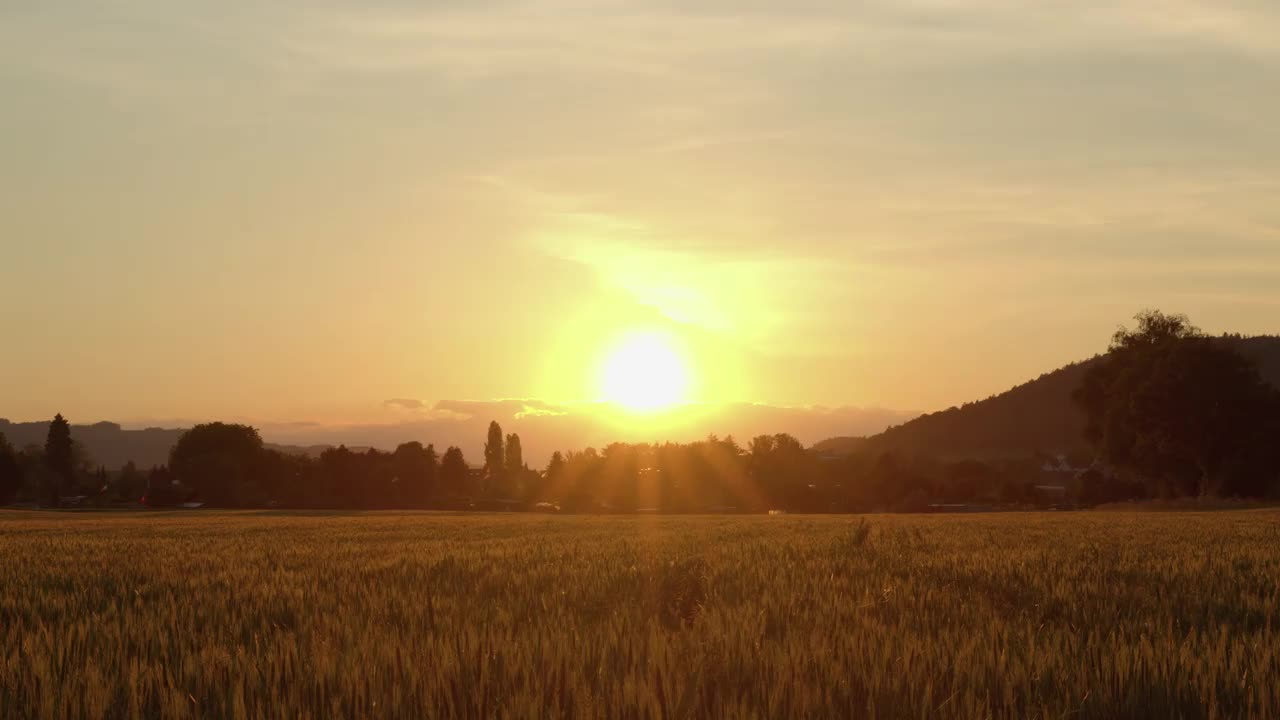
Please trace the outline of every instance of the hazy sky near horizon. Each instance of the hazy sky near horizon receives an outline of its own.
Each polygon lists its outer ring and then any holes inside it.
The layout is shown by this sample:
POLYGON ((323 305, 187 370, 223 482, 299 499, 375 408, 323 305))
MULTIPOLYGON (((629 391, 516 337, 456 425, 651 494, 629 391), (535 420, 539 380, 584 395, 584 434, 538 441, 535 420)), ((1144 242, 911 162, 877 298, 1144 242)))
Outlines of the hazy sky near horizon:
POLYGON ((671 334, 690 363, 694 401, 934 409, 988 395, 1103 348, 1111 331, 1144 306, 1184 312, 1209 331, 1280 332, 1280 5, 1269 0, 733 2, 414 2, 101 0, 11 0, 0 6, 0 326, 0 414, 21 421, 63 412, 77 420, 238 417, 272 422, 391 423, 408 408, 384 401, 411 398, 427 414, 442 401, 531 398, 555 404, 595 398, 599 363, 614 337, 640 327, 671 334))

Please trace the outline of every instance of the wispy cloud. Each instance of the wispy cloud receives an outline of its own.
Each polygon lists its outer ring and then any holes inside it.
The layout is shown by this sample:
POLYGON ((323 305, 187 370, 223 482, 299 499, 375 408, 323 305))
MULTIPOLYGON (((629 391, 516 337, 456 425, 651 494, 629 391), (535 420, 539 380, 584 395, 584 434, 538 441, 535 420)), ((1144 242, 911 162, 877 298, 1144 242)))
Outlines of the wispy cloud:
POLYGON ((390 399, 383 402, 383 406, 389 408, 393 409, 414 411, 423 409, 425 405, 421 400, 405 398, 398 398, 396 399, 390 399))
POLYGON ((1267 3, 1247 1, 1167 0, 1084 1, 1065 3, 1031 3, 997 0, 958 3, 945 0, 883 0, 859 3, 595 3, 548 1, 491 5, 308 10, 296 15, 282 46, 300 60, 337 69, 367 72, 433 70, 471 79, 544 71, 649 76, 686 82, 706 72, 723 76, 729 68, 717 67, 715 60, 737 56, 767 56, 775 62, 826 61, 834 57, 868 59, 880 66, 954 61, 956 55, 988 56, 1008 52, 1042 53, 1076 49, 1158 51, 1189 44, 1234 52, 1271 54, 1280 50, 1280 13, 1267 3))

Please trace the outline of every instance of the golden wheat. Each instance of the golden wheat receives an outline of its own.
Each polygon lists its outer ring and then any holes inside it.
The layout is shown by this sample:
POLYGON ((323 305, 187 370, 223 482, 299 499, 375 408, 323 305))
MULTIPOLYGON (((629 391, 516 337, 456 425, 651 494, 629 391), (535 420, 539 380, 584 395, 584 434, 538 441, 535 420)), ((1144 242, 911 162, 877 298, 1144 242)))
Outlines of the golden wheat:
POLYGON ((569 517, 520 515, 232 513, 85 514, 0 512, 0 717, 79 718, 761 717, 1277 717, 1280 709, 1280 511, 1209 513, 1008 514, 971 516, 773 517, 569 517))

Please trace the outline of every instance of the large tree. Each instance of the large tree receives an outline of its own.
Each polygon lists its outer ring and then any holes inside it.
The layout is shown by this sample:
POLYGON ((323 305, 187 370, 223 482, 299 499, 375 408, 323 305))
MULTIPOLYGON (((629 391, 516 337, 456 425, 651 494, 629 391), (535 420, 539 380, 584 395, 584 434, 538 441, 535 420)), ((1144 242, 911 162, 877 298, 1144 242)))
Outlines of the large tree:
POLYGON ((757 505, 764 503, 776 508, 798 507, 813 500, 811 491, 818 481, 819 468, 816 460, 795 437, 785 433, 773 435, 763 435, 753 438, 748 446, 746 461, 755 497, 748 498, 749 502, 757 505))
POLYGON ((461 449, 457 447, 449 447, 443 455, 440 470, 440 476, 441 484, 450 492, 456 494, 468 494, 468 483, 469 469, 461 449))
POLYGON ((506 475, 506 462, 503 432, 500 425, 495 421, 490 422, 484 449, 484 462, 485 478, 487 485, 485 489, 486 494, 497 491, 502 485, 506 475))
POLYGON ((505 456, 504 463, 506 469, 509 474, 513 476, 518 474, 523 471, 524 467, 523 455, 521 441, 519 435, 514 433, 506 436, 505 456))
POLYGON ((1226 344, 1204 335, 1183 316, 1150 311, 1137 315, 1137 328, 1120 330, 1114 335, 1108 354, 1090 368, 1076 397, 1088 418, 1086 433, 1104 461, 1121 472, 1143 480, 1157 492, 1168 495, 1263 495, 1275 486, 1278 460, 1274 440, 1280 424, 1280 401, 1275 390, 1263 380, 1253 363, 1226 344))
POLYGON ((436 455, 433 447, 424 447, 421 442, 414 441, 405 443, 397 447, 392 457, 395 475, 399 483, 406 489, 402 496, 402 500, 413 506, 422 506, 433 490, 436 471, 436 455))
POLYGON ((264 459, 263 442, 257 430, 245 425, 215 422, 195 426, 182 435, 171 451, 169 468, 180 481, 197 492, 200 499, 214 506, 232 506, 257 505, 266 500, 260 482, 264 459))
POLYGON ((44 450, 44 463, 51 472, 49 485, 45 490, 48 504, 56 507, 60 494, 74 483, 75 471, 75 455, 69 424, 59 412, 50 424, 44 450))

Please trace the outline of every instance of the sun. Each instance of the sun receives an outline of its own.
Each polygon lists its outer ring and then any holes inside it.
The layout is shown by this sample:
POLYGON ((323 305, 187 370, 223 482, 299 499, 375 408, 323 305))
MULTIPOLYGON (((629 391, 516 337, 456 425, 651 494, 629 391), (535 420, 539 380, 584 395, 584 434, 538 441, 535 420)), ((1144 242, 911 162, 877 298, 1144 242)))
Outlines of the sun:
POLYGON ((685 401, 689 385, 689 376, 685 363, 668 338, 658 333, 633 333, 624 337, 606 358, 602 379, 602 391, 606 400, 633 411, 654 411, 667 408, 685 401))

